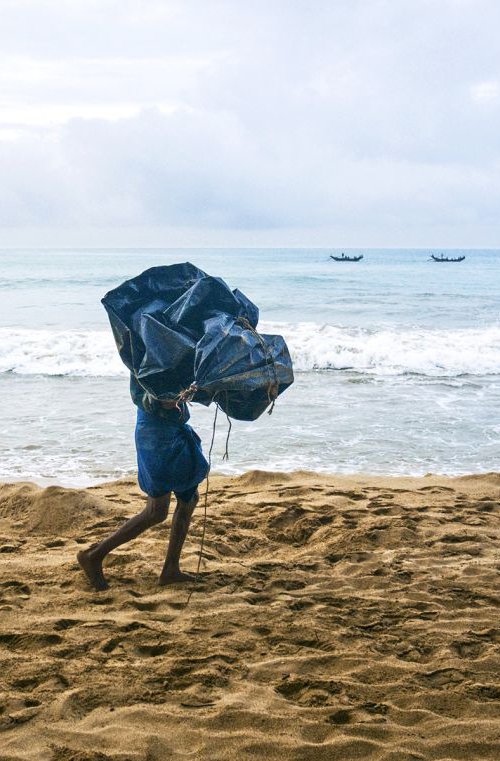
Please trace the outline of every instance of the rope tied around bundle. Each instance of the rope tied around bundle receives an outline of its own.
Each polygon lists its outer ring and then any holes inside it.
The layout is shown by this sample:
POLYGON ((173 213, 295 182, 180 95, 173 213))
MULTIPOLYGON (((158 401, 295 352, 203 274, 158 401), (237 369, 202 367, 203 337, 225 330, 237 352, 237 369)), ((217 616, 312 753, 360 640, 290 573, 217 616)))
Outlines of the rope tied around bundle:
MULTIPOLYGON (((268 402, 271 406, 267 414, 272 414, 279 391, 279 381, 276 367, 276 363, 268 346, 263 338, 246 317, 238 317, 234 322, 240 325, 244 330, 248 330, 259 342, 263 350, 266 362, 265 365, 268 376, 267 392, 268 402)), ((190 386, 180 391, 173 401, 178 411, 183 414, 181 405, 191 403, 197 392, 201 390, 199 385, 194 381, 190 386)), ((212 399, 217 403, 216 399, 217 393, 212 399)), ((230 421, 228 416, 229 427, 231 427, 230 421)), ((226 451, 225 459, 227 459, 227 446, 226 451)), ((225 392, 227 397, 227 389, 225 392)))
POLYGON ((175 400, 175 406, 180 413, 182 414, 181 404, 189 403, 193 400, 194 396, 199 389, 197 384, 193 382, 189 387, 179 392, 175 400))
POLYGON ((259 342, 264 352, 266 360, 266 368, 269 377, 269 381, 267 389, 268 401, 271 406, 267 413, 270 415, 272 414, 279 391, 279 380, 275 361, 266 343, 263 338, 246 317, 238 317, 235 322, 240 324, 243 328, 251 332, 259 342))

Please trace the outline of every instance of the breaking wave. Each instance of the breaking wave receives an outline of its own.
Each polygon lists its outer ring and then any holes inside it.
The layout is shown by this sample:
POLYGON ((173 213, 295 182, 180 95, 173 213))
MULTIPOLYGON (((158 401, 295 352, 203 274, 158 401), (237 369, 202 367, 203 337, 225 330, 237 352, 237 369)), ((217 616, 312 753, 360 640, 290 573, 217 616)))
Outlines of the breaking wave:
MULTIPOLYGON (((435 329, 392 330, 388 329, 370 330, 312 323, 263 323, 259 327, 262 333, 280 333, 285 337, 292 355, 295 370, 301 372, 320 370, 350 371, 384 376, 415 374, 433 377, 500 374, 500 326, 451 330, 435 329)), ((28 375, 109 377, 124 375, 128 372, 119 358, 111 331, 42 330, 0 328, 0 371, 28 375)))
POLYGON ((10 372, 25 375, 76 376, 110 377, 127 374, 127 370, 119 358, 111 331, 41 330, 0 328, 0 372, 10 372))
POLYGON ((396 330, 386 329, 372 330, 305 323, 300 323, 294 326, 275 324, 271 326, 274 332, 281 332, 286 339, 293 357, 295 369, 299 371, 318 370, 350 370, 379 375, 397 375, 414 374, 430 376, 486 375, 500 373, 500 325, 482 328, 446 329, 412 329, 396 330))

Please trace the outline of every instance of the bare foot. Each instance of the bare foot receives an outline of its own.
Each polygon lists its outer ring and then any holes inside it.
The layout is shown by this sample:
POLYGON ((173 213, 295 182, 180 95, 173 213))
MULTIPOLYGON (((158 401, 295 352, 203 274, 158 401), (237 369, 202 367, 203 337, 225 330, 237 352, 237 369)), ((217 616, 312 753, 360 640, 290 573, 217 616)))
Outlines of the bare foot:
POLYGON ((77 559, 79 564, 86 575, 89 581, 96 591, 103 591, 108 589, 109 585, 104 575, 102 567, 102 561, 92 556, 91 548, 79 552, 77 555, 77 559))
POLYGON ((159 579, 159 585, 164 586, 169 585, 174 583, 191 582, 196 582, 196 578, 193 574, 184 573, 178 569, 176 570, 171 570, 162 572, 159 579))

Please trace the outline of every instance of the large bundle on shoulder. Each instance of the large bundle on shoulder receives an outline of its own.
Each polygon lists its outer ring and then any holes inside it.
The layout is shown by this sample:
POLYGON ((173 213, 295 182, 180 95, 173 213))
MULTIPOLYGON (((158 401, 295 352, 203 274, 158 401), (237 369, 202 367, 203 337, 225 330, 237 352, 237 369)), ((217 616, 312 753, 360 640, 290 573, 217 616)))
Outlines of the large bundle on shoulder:
POLYGON ((151 268, 107 293, 102 302, 108 314, 120 357, 143 389, 155 400, 192 401, 208 405, 214 401, 231 417, 242 420, 256 420, 293 381, 292 362, 284 339, 278 335, 265 335, 257 332, 259 310, 239 289, 231 290, 222 279, 210 276, 190 263, 151 268))

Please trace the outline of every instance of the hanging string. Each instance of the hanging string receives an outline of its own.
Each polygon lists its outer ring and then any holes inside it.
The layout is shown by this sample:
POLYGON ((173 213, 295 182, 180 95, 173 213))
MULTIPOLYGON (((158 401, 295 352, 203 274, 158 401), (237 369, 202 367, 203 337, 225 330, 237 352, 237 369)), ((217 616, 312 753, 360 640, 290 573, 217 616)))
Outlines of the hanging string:
POLYGON ((195 576, 195 580, 198 581, 198 577, 202 560, 205 540, 207 517, 207 509, 209 489, 209 480, 212 463, 212 453, 215 439, 217 419, 218 418, 219 406, 217 402, 213 422, 211 442, 208 455, 208 469, 205 488, 204 499, 204 517, 200 549, 197 568, 195 576))
POLYGON ((223 455, 222 460, 225 461, 229 460, 229 444, 230 436, 232 428, 232 423, 230 419, 228 414, 226 412, 226 417, 228 425, 228 427, 225 446, 225 450, 223 455))
MULTIPOLYGON (((267 414, 272 414, 279 389, 279 381, 275 361, 265 341, 246 318, 240 317, 235 322, 241 324, 244 329, 248 330, 257 338, 263 349, 266 360, 266 368, 269 380, 267 389, 268 401, 271 406, 267 414)), ((207 519, 207 514, 209 487, 209 480, 212 463, 212 454, 215 440, 217 419, 220 406, 216 398, 217 392, 212 399, 216 406, 212 429, 212 434, 208 457, 208 469, 204 497, 204 515, 199 554, 194 583, 198 583, 205 542, 207 519)), ((174 406, 184 415, 183 405, 190 404, 199 388, 196 383, 192 383, 189 387, 180 392, 174 400, 174 406)), ((232 422, 226 411, 228 426, 223 461, 229 460, 229 443, 232 427, 232 422)), ((194 592, 194 587, 190 592, 184 605, 183 610, 187 607, 194 592)), ((226 409, 228 406, 228 391, 225 389, 226 399, 226 409)))
POLYGON ((226 388, 225 392, 226 402, 225 408, 226 406, 226 412, 225 412, 228 425, 228 429, 226 437, 225 449, 222 460, 225 461, 229 460, 229 444, 230 436, 232 428, 232 423, 227 410, 229 407, 229 401, 228 392, 226 388))
MULTIPOLYGON (((198 562, 194 581, 195 585, 199 580, 199 575, 204 548, 207 522, 207 512, 210 474, 212 463, 212 453, 215 441, 216 427, 219 409, 219 405, 216 401, 216 406, 212 429, 212 434, 208 457, 208 468, 205 487, 204 498, 204 515, 198 562)), ((193 588, 189 593, 183 609, 187 607, 190 601, 191 597, 195 590, 193 588)))

